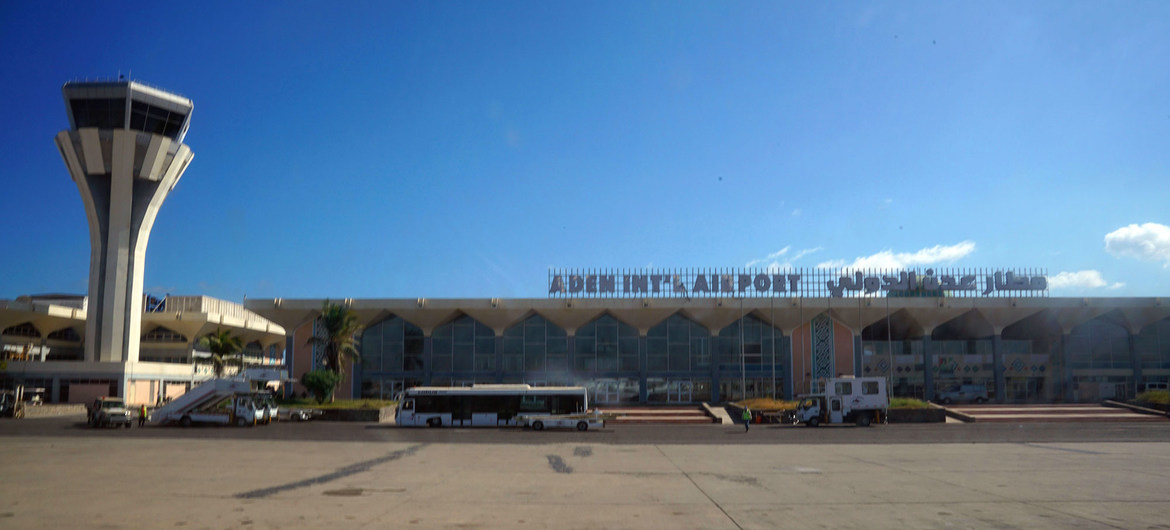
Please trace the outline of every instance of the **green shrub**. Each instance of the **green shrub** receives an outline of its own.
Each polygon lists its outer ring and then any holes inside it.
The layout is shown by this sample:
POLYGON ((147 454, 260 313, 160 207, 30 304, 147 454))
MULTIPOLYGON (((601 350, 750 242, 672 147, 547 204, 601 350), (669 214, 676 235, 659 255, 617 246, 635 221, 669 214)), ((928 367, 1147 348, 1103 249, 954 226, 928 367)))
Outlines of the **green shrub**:
POLYGON ((751 398, 733 403, 731 404, 741 407, 746 407, 753 411, 795 409, 797 404, 796 402, 780 400, 774 400, 770 398, 751 398))
POLYGON ((314 396, 319 404, 324 403, 340 382, 341 376, 334 372, 327 370, 314 370, 304 374, 301 379, 301 384, 307 388, 314 396))
POLYGON ((1137 396, 1136 401, 1144 403, 1161 404, 1165 405, 1170 404, 1170 390, 1153 390, 1142 392, 1137 396))
POLYGON ((924 401, 912 398, 891 397, 890 400, 890 408, 899 409, 921 409, 930 408, 930 405, 924 401))

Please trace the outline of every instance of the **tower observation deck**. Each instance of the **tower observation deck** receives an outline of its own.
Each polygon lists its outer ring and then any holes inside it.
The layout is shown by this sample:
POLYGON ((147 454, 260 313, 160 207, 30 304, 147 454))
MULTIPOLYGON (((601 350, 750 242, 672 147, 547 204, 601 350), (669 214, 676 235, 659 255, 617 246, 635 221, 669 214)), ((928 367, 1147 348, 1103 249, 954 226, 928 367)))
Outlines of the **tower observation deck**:
POLYGON ((71 128, 56 134, 55 140, 65 164, 83 199, 90 231, 91 249, 88 304, 84 348, 86 361, 109 362, 137 362, 143 307, 142 287, 146 249, 152 227, 159 209, 192 160, 193 154, 184 141, 194 104, 189 99, 133 81, 111 82, 68 82, 62 89, 71 128))

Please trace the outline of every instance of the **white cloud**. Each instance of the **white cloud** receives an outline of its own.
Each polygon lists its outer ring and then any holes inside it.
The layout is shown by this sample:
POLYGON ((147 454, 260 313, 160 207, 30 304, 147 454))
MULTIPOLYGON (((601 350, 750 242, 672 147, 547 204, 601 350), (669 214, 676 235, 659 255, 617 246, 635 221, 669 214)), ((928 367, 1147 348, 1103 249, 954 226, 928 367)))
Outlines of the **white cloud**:
POLYGON ((1133 224, 1120 228, 1107 234, 1104 239, 1106 251, 1117 257, 1128 257, 1146 261, 1162 261, 1164 267, 1170 266, 1170 227, 1156 223, 1146 223, 1141 225, 1133 224))
POLYGON ((938 245, 909 253, 895 253, 889 250, 885 250, 872 255, 859 257, 848 263, 844 260, 830 260, 818 264, 816 268, 835 268, 858 269, 902 269, 918 266, 932 265, 940 263, 952 263, 974 252, 976 247, 975 243, 971 241, 964 241, 954 245, 938 245))
POLYGON ((752 260, 747 263, 744 267, 752 267, 769 260, 774 260, 785 255, 790 250, 790 246, 787 246, 776 252, 770 254, 764 258, 752 260))
POLYGON ((1093 270, 1086 270, 1074 272, 1061 272, 1049 277, 1048 282, 1050 289, 1093 289, 1105 287, 1112 289, 1116 289, 1124 287, 1125 283, 1117 283, 1109 284, 1102 276, 1099 271, 1093 270))
POLYGON ((802 210, 798 208, 799 209, 794 209, 791 214, 791 215, 795 217, 797 216, 801 216, 802 212, 802 210))
POLYGON ((822 250, 822 247, 800 250, 789 256, 791 246, 786 246, 780 250, 772 253, 764 258, 752 260, 747 263, 745 267, 754 267, 766 263, 766 269, 770 271, 789 269, 793 268, 794 263, 806 255, 822 250))

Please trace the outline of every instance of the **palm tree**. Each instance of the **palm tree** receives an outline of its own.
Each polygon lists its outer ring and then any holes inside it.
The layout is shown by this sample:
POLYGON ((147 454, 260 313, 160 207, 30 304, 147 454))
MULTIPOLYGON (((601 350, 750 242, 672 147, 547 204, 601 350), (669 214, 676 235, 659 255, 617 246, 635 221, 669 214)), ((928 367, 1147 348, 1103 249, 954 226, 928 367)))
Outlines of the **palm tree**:
POLYGON ((242 348, 242 340, 240 337, 231 335, 230 330, 223 330, 219 328, 214 332, 209 334, 200 339, 200 344, 206 348, 210 352, 214 373, 216 378, 222 378, 225 369, 226 357, 239 352, 242 348))
MULTIPOLYGON (((348 357, 360 363, 360 353, 357 348, 358 340, 357 335, 362 329, 357 316, 347 305, 334 304, 326 300, 319 318, 324 332, 324 336, 312 336, 307 343, 324 349, 324 368, 344 378, 345 362, 348 357)), ((331 402, 335 399, 331 393, 331 402)))

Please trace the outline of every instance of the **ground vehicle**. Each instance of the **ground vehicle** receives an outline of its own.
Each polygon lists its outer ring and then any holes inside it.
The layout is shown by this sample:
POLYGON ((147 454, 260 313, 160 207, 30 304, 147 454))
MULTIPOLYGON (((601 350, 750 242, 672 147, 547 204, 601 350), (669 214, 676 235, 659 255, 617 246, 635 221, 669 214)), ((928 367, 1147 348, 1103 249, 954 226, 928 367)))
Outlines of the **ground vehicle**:
POLYGON ((589 414, 574 414, 555 416, 546 416, 542 415, 521 417, 520 423, 533 429, 538 431, 547 428, 574 428, 579 431, 585 431, 591 428, 604 428, 605 424, 605 419, 597 412, 589 414))
POLYGON ((942 403, 947 404, 958 402, 970 402, 983 403, 988 400, 988 394, 986 385, 980 384, 963 384, 959 385, 954 385, 945 390, 938 393, 935 398, 942 403))
POLYGON ((250 384, 246 381, 223 379, 211 379, 154 411, 151 417, 152 421, 161 424, 177 422, 184 427, 196 422, 244 425, 254 425, 258 418, 250 384))
POLYGON ((291 409, 289 412, 289 421, 309 421, 314 417, 321 414, 322 412, 318 410, 306 409, 291 409))
POLYGON ((24 418, 24 404, 19 398, 19 390, 0 390, 0 417, 24 418))
POLYGON ((853 422, 860 426, 869 426, 872 421, 880 421, 881 416, 885 414, 889 406, 885 378, 866 377, 860 378, 843 377, 825 379, 824 392, 802 396, 796 412, 797 420, 808 426, 814 427, 822 423, 840 423, 853 422))
POLYGON ((584 414, 588 408, 587 390, 583 387, 535 387, 525 384, 491 384, 466 387, 416 387, 405 390, 398 398, 398 404, 395 414, 396 423, 401 426, 522 426, 528 424, 526 418, 540 416, 542 428, 552 419, 584 414))
POLYGON ((239 426, 252 426, 256 424, 261 413, 257 411, 253 397, 249 394, 236 394, 214 402, 207 406, 190 411, 181 416, 179 420, 180 425, 188 426, 194 423, 227 424, 233 424, 239 426))
POLYGON ((279 408, 271 394, 264 392, 259 392, 253 396, 258 415, 257 422, 261 422, 266 424, 275 421, 279 421, 279 408))
POLYGON ((132 412, 126 407, 122 398, 112 397, 102 397, 94 400, 88 411, 88 424, 94 427, 123 426, 130 429, 132 422, 132 412))

